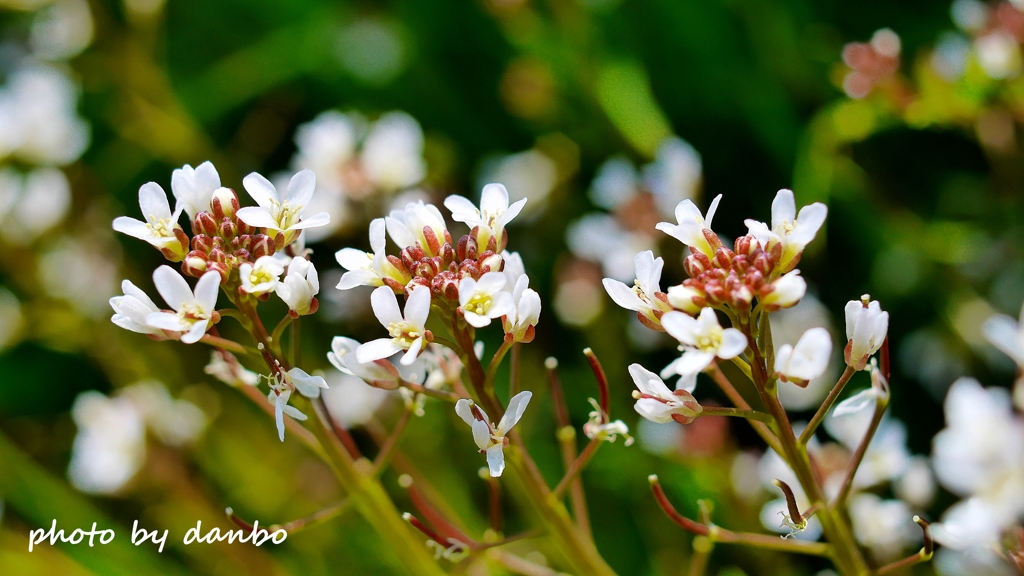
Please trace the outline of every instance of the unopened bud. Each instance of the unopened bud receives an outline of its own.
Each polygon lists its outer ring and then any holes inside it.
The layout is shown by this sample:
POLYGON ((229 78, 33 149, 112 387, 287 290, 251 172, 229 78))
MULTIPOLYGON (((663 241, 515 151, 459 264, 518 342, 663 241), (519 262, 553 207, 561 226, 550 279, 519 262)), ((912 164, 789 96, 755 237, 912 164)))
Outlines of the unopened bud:
POLYGON ((231 188, 222 187, 214 190, 211 201, 211 208, 213 212, 213 216, 218 220, 232 217, 240 208, 239 200, 236 193, 231 188))
POLYGON ((503 261, 501 256, 492 252, 484 252, 481 256, 478 265, 482 273, 485 273, 491 271, 500 271, 503 261))
POLYGON ((182 264, 182 272, 186 275, 193 277, 200 277, 208 270, 207 261, 203 255, 193 250, 185 259, 182 264))
POLYGON ((206 235, 211 237, 218 235, 219 230, 216 221, 209 212, 204 211, 196 214, 194 222, 194 226, 197 233, 206 235))

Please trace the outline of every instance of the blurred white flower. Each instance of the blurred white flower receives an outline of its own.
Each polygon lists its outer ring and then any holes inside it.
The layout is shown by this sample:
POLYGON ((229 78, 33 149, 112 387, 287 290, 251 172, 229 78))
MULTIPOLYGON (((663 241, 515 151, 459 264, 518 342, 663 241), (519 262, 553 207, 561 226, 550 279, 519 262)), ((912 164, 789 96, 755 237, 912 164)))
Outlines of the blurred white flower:
POLYGON ((269 293, 274 292, 278 285, 279 278, 284 271, 284 266, 273 256, 262 256, 253 263, 246 262, 239 267, 239 277, 241 284, 240 289, 245 292, 254 296, 258 296, 269 293))
POLYGON ((64 72, 48 66, 30 65, 16 70, 8 76, 7 84, 0 90, 0 158, 11 155, 30 164, 47 165, 67 165, 77 160, 88 146, 90 132, 88 123, 76 113, 79 88, 64 72))
POLYGON ((814 238, 827 217, 827 207, 821 203, 815 203, 802 207, 798 216, 793 191, 783 188, 777 194, 772 204, 771 229, 764 223, 749 219, 745 223, 750 233, 768 250, 776 243, 782 244, 782 252, 778 263, 779 269, 785 272, 791 270, 797 263, 804 249, 814 238))
POLYGON ((569 224, 566 231, 566 241, 569 248, 577 257, 600 264, 604 274, 616 280, 627 281, 634 277, 634 258, 639 252, 655 249, 655 242, 651 236, 636 233, 623 229, 616 219, 608 214, 598 213, 590 213, 569 224))
POLYGON ((203 411, 194 404, 186 400, 172 398, 163 384, 154 380, 137 383, 121 390, 117 396, 130 400, 144 420, 147 426, 162 443, 174 447, 182 447, 198 439, 207 427, 207 418, 203 411))
POLYGON ((260 376, 256 373, 243 367, 234 356, 229 353, 219 350, 213 350, 211 354, 210 362, 204 368, 204 372, 231 386, 236 386, 240 384, 250 386, 257 386, 260 376))
POLYGON ((215 191, 221 188, 221 182, 218 172, 211 162, 207 161, 194 168, 187 164, 172 172, 171 185, 172 192, 177 200, 176 210, 183 209, 191 221, 197 213, 211 210, 211 203, 215 191))
POLYGON ((72 58, 82 52, 92 42, 94 30, 93 21, 87 0, 58 0, 36 14, 30 30, 30 42, 36 55, 47 60, 59 60, 72 58))
POLYGON ((1016 77, 1021 71, 1022 67, 1021 49, 1017 40, 1012 35, 999 30, 982 35, 974 40, 974 49, 979 63, 984 72, 993 79, 1000 80, 1016 77))
POLYGON ((362 364, 389 357, 398 352, 406 351, 400 362, 404 365, 410 365, 429 342, 429 333, 425 327, 430 308, 431 298, 430 289, 425 287, 414 288, 407 291, 404 318, 399 309, 396 295, 390 288, 383 286, 375 289, 371 296, 371 303, 375 316, 388 331, 391 337, 379 339, 360 345, 356 352, 356 359, 362 364))
POLYGON ((72 198, 70 184, 62 171, 55 168, 36 168, 27 173, 23 178, 14 169, 7 167, 0 172, 0 235, 9 243, 15 245, 27 245, 34 241, 63 220, 71 206, 72 198))
POLYGON ((326 375, 329 388, 322 392, 324 402, 333 419, 344 428, 348 429, 361 426, 372 419, 377 410, 390 398, 394 398, 394 393, 381 388, 369 385, 364 380, 347 373, 336 372, 326 375))
POLYGON ((987 319, 982 326, 982 332, 985 338, 994 346, 1012 359, 1017 365, 1020 370, 1024 370, 1024 308, 1021 309, 1020 321, 1016 320, 1009 316, 1002 314, 995 315, 987 319))
POLYGON ((847 343, 845 357, 847 364, 858 370, 863 370, 867 365, 868 358, 880 348, 884 341, 887 334, 889 316, 887 312, 882 311, 877 301, 868 302, 869 298, 866 294, 860 301, 849 301, 845 308, 847 343))
POLYGON ((102 240, 92 237, 79 238, 63 237, 39 255, 38 265, 38 275, 43 288, 49 295, 66 300, 83 316, 99 319, 105 316, 109 300, 105 297, 117 289, 118 260, 116 251, 112 255, 108 250, 98 249, 102 240))
POLYGON ((678 381, 676 391, 671 391, 659 376, 637 364, 631 364, 627 369, 639 391, 633 393, 636 400, 634 407, 635 411, 646 419, 658 423, 666 423, 674 420, 682 424, 688 424, 702 412, 702 408, 691 394, 696 385, 696 375, 685 376, 678 381))
POLYGON ((738 329, 721 327, 714 309, 705 307, 696 319, 684 313, 672 311, 662 315, 661 323, 667 332, 682 344, 683 354, 663 369, 662 376, 677 373, 683 375, 697 374, 707 368, 716 357, 727 360, 737 356, 747 349, 747 338, 738 329))
POLYGON ((913 521, 913 514, 904 502, 897 500, 884 500, 875 494, 861 493, 850 498, 848 508, 855 536, 859 544, 870 550, 872 556, 876 562, 885 563, 895 560, 909 547, 919 542, 922 537, 922 532, 913 521))
POLYGON ((463 278, 459 283, 459 304, 467 323, 477 328, 481 328, 490 324, 491 320, 515 312, 516 302, 511 294, 502 290, 506 283, 506 277, 500 272, 489 272, 482 275, 478 281, 470 277, 463 278))
POLYGON ((558 182, 558 166, 552 158, 537 149, 530 150, 501 157, 486 163, 481 172, 481 187, 488 182, 502 182, 509 192, 510 200, 514 202, 524 199, 531 200, 524 217, 535 215, 546 207, 546 200, 558 182))
POLYGON ((126 398, 109 398, 96 391, 82 392, 76 399, 71 412, 78 429, 72 447, 72 453, 67 475, 73 486, 84 492, 98 494, 112 494, 121 489, 138 471, 145 459, 145 424, 142 416, 132 402, 126 398))
POLYGON ((678 137, 673 136, 663 140, 656 150, 654 162, 643 167, 643 178, 647 188, 654 195, 659 212, 670 215, 675 207, 684 200, 693 200, 697 197, 702 177, 702 161, 700 155, 693 146, 678 137))
POLYGON ((712 202, 708 210, 706 218, 701 214, 700 210, 691 200, 685 200, 676 205, 675 214, 677 224, 662 222, 657 224, 656 228, 675 238, 684 244, 703 253, 710 258, 714 257, 715 249, 708 241, 706 232, 710 233, 713 218, 722 197, 721 193, 712 202))
POLYGON ((276 293, 289 307, 290 311, 296 315, 307 315, 316 312, 315 297, 319 292, 319 278, 313 263, 302 257, 295 257, 289 262, 284 279, 276 285, 276 293))
MULTIPOLYGON (((854 478, 853 485, 855 489, 868 488, 898 478, 907 470, 911 456, 906 444, 907 434, 905 425, 894 418, 884 418, 880 424, 867 450, 854 478)), ((838 440, 850 451, 855 451, 863 439, 873 416, 873 410, 865 410, 841 416, 829 415, 824 422, 824 426, 830 435, 838 440)), ((843 474, 837 474, 826 480, 826 493, 832 495, 838 490, 843 474)))
POLYGON ((893 483, 893 489, 896 496, 917 510, 927 510, 934 501, 936 491, 935 479, 927 456, 914 455, 903 474, 893 483))
POLYGON ((614 210, 628 202, 637 192, 639 176, 633 164, 628 158, 621 156, 615 156, 605 161, 597 170, 588 195, 592 202, 599 207, 609 210, 614 210))
POLYGON ((372 126, 362 145, 361 160, 367 178, 376 188, 389 192, 401 190, 418 184, 426 176, 427 168, 423 155, 424 139, 422 129, 416 120, 404 112, 394 111, 382 115, 372 126))
POLYGON ((784 344, 778 350, 775 357, 775 371, 779 373, 783 381, 793 382, 799 386, 806 386, 808 382, 822 375, 827 368, 831 357, 832 347, 831 338, 827 330, 823 328, 811 328, 803 334, 795 346, 784 344))
POLYGON ((198 281, 194 292, 180 274, 168 266, 162 264, 154 273, 153 277, 156 288, 167 303, 176 312, 153 312, 146 317, 146 325, 165 330, 183 332, 181 342, 190 344, 199 341, 205 334, 215 311, 220 282, 220 274, 212 271, 204 274, 198 281))
POLYGON ((510 399, 504 414, 496 427, 490 422, 485 412, 471 401, 466 399, 460 399, 456 404, 456 412, 462 420, 471 426, 474 440, 481 452, 485 452, 491 477, 500 477, 505 467, 503 450, 508 432, 521 418, 532 397, 532 392, 524 391, 517 394, 510 399))

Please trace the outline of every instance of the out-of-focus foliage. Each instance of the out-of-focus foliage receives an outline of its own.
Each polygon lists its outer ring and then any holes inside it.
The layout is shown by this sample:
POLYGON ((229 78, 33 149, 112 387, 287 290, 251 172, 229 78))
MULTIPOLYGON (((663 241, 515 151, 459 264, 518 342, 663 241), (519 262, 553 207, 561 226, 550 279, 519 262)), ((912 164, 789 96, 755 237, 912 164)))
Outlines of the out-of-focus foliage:
MULTIPOLYGON (((107 303, 124 277, 153 294, 150 273, 162 260, 148 246, 111 233, 113 216, 134 212, 138 187, 149 180, 168 188, 172 169, 212 160, 225 185, 240 191, 242 175, 312 168, 339 226, 310 247, 322 276, 321 313, 303 325, 305 358, 324 371, 357 442, 368 447, 397 418, 399 400, 347 382, 325 361, 331 335, 370 339, 377 325, 360 298, 337 292, 336 249, 366 245, 366 223, 402 198, 476 197, 483 182, 503 181, 514 198, 530 197, 525 213, 509 228, 545 305, 536 341, 523 349, 521 381, 536 394, 531 410, 545 414, 519 425, 550 484, 562 474, 543 366, 544 357, 557 356, 574 424, 585 423, 595 387, 580 350, 592 346, 612 378, 612 406, 638 437, 637 446, 605 446, 585 473, 595 540, 610 565, 622 574, 675 574, 688 566, 691 538, 663 517, 650 496, 646 476, 656 472, 683 512, 695 517, 698 498, 714 502, 717 524, 761 532, 760 511, 776 495, 759 486, 755 436, 742 423, 706 418, 685 429, 650 426, 632 413, 627 363, 664 366, 675 353, 666 341, 649 338, 599 287, 602 276, 632 278, 632 254, 650 247, 666 258, 666 280, 684 279, 678 245, 652 230, 681 198, 706 201, 725 194, 714 228, 728 238, 744 234, 743 218, 765 219, 777 189, 793 187, 800 205, 820 200, 830 206, 828 226, 799 266, 817 300, 785 315, 793 341, 807 326, 824 325, 842 334, 842 304, 867 292, 885 303, 894 353, 893 415, 904 423, 909 453, 926 455, 943 424, 942 399, 956 377, 973 373, 989 384, 1010 385, 1014 367, 982 339, 980 324, 996 310, 1016 315, 1024 298, 1021 54, 1017 44, 986 61, 988 22, 973 27, 942 2, 881 2, 605 0, 478 0, 471 2, 212 2, 7 0, 0 20, 0 573, 302 574, 398 573, 371 530, 353 513, 296 533, 282 547, 180 544, 194 522, 225 527, 224 506, 267 524, 303 517, 341 498, 328 468, 296 442, 279 443, 272 420, 240 394, 204 372, 209 349, 151 342, 111 325, 107 303), (119 531, 114 546, 67 546, 27 553, 27 531, 55 519, 71 529, 97 522, 119 531), (900 35, 895 68, 872 60, 866 81, 840 62, 843 47, 887 26, 900 35), (126 544, 135 521, 172 532, 163 554, 126 544), (328 151, 312 132, 326 118, 351 127, 352 145, 328 151), (116 461, 95 479, 80 462, 93 444, 116 448, 116 461), (399 174, 374 169, 404 157, 399 174), (399 131, 395 150, 381 126, 399 131)), ((431 462, 422 472, 474 534, 486 528, 487 490, 468 436, 447 405, 433 403, 410 425, 400 449, 410 462, 431 462)), ((825 564, 763 551, 717 547, 709 574, 814 574, 825 564)), ((937 517, 956 498, 942 492, 919 510, 937 517)), ((413 507, 391 471, 384 478, 401 507, 413 507)), ((516 533, 527 512, 509 507, 506 534, 516 533)), ((794 397, 786 405, 814 411, 815 401, 794 397)))

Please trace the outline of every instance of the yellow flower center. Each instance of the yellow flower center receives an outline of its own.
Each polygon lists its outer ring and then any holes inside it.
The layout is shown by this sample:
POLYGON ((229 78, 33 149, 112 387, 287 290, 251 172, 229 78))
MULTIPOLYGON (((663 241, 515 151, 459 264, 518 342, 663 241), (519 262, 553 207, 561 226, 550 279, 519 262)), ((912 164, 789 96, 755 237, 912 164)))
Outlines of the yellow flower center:
POLYGON ((152 214, 148 216, 148 223, 146 224, 146 228, 153 237, 162 238, 172 238, 175 236, 173 231, 174 223, 171 218, 165 218, 161 219, 152 214))
POLYGON ((464 311, 474 313, 480 315, 485 315, 491 306, 492 302, 492 297, 489 295, 479 294, 473 296, 467 304, 463 307, 464 311))
POLYGON ((193 323, 197 321, 209 319, 210 315, 204 311, 201 307, 194 303, 187 303, 182 305, 181 309, 178 311, 177 316, 184 321, 193 323))
POLYGON ((287 230, 299 222, 299 216, 303 208, 303 205, 293 205, 290 201, 281 202, 272 199, 272 208, 270 212, 282 230, 287 230))
POLYGON ((781 225, 782 230, 784 234, 790 234, 795 230, 796 226, 796 221, 784 220, 781 225))
POLYGON ((393 339, 399 340, 408 346, 415 340, 420 337, 420 333, 412 328, 407 322, 403 321, 404 322, 390 323, 388 328, 389 334, 393 339))
POLYGON ((717 350, 721 343, 724 330, 720 327, 713 327, 709 332, 698 336, 696 343, 696 347, 702 351, 707 352, 711 352, 717 350))
POLYGON ((256 285, 273 281, 276 277, 268 272, 268 271, 254 268, 250 274, 249 277, 251 284, 256 285))

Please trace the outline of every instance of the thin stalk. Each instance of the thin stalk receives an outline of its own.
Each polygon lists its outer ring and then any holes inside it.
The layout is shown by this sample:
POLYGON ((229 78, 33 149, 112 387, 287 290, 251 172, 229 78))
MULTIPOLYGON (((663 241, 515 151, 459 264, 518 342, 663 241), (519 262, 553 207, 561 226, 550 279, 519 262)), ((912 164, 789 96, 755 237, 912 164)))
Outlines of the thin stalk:
POLYGON ((833 388, 802 433, 799 439, 800 445, 804 446, 813 436, 814 432, 823 420, 849 381, 856 372, 852 367, 847 366, 843 373, 833 388))
POLYGON ((374 460, 374 471, 375 476, 379 476, 387 465, 394 449, 398 443, 404 430, 409 422, 413 413, 413 409, 407 407, 403 412, 395 426, 393 431, 381 446, 377 455, 374 460))
POLYGON ((290 356, 293 367, 301 364, 301 352, 300 329, 300 319, 296 319, 291 323, 290 338, 290 356))
POLYGON ((857 471, 864 457, 872 439, 880 424, 888 404, 888 400, 884 398, 876 400, 875 410, 869 428, 850 461, 848 466, 847 471, 840 489, 831 505, 834 508, 840 508, 843 504, 848 496, 851 489, 857 471))
POLYGON ((768 424, 773 422, 772 417, 766 413, 753 410, 747 410, 729 407, 704 406, 699 416, 723 416, 738 417, 761 422, 768 424))
POLYGON ((692 544, 693 554, 691 557, 690 564, 687 576, 704 576, 714 545, 714 543, 708 536, 696 536, 693 540, 692 544))
POLYGON ((748 533, 734 532, 712 524, 708 525, 702 524, 688 518, 678 512, 668 499, 661 486, 656 475, 652 475, 648 478, 656 500, 663 511, 672 521, 684 529, 696 535, 706 537, 713 543, 723 543, 742 544, 760 548, 808 555, 832 557, 832 548, 829 544, 780 538, 776 536, 748 533))
POLYGON ((583 468, 587 465, 602 443, 601 439, 593 438, 587 445, 582 452, 570 466, 557 486, 552 491, 552 496, 556 498, 561 498, 562 494, 569 484, 583 468))
POLYGON ((520 365, 521 345, 518 343, 514 343, 511 352, 510 369, 509 397, 515 396, 520 390, 520 365))
MULTIPOLYGON (((725 394, 736 407, 743 410, 751 410, 751 407, 735 388, 716 363, 712 363, 709 373, 725 394)), ((779 454, 783 454, 783 450, 777 438, 769 426, 762 422, 754 420, 748 420, 749 423, 765 442, 765 443, 779 454)))
POLYGON ((462 398, 460 395, 450 392, 430 388, 411 382, 400 380, 399 385, 414 392, 438 399, 448 402, 454 403, 462 398))
POLYGON ((583 350, 587 358, 593 372, 599 388, 599 403, 601 410, 602 423, 606 422, 610 416, 609 411, 609 387, 607 377, 599 360, 590 347, 583 350))
POLYGON ((330 434, 332 425, 321 398, 313 401, 314 411, 322 426, 311 426, 315 434, 326 447, 331 467, 343 488, 348 493, 354 507, 381 537, 392 544, 391 550, 409 574, 439 576, 444 573, 423 544, 409 529, 394 504, 381 485, 372 475, 360 470, 369 467, 353 459, 337 438, 330 434))
POLYGON ((235 353, 245 355, 249 355, 250 351, 244 346, 236 342, 217 336, 206 334, 199 341, 205 344, 235 353))
MULTIPOLYGON (((350 506, 350 502, 347 498, 335 504, 320 510, 308 516, 287 522, 283 524, 274 524, 267 527, 268 531, 273 532, 280 529, 285 531, 290 535, 304 528, 324 522, 334 518, 345 512, 350 506)), ((237 525, 248 530, 252 530, 254 526, 234 513, 233 509, 229 507, 225 510, 228 518, 237 525)))
MULTIPOLYGON (((557 372, 557 360, 552 357, 545 361, 556 419, 558 426, 556 433, 560 446, 564 468, 567 472, 578 456, 576 441, 576 430, 572 425, 563 391, 557 372)), ((573 516, 580 531, 587 535, 592 536, 584 488, 580 477, 576 476, 569 485, 569 497, 573 512, 573 516)))
POLYGON ((500 534, 502 530, 503 520, 502 515, 501 496, 502 494, 500 482, 495 478, 489 476, 484 479, 488 485, 489 499, 489 521, 491 530, 496 533, 500 534))
POLYGON ((931 536, 929 523, 918 516, 914 516, 913 520, 922 528, 923 532, 924 546, 920 549, 918 553, 878 568, 873 574, 878 575, 887 574, 920 563, 928 561, 932 558, 934 550, 934 542, 931 536))
POLYGON ((281 338, 285 329, 293 320, 290 314, 286 314, 276 326, 271 334, 272 341, 276 342, 280 341, 281 338))
POLYGON ((486 389, 492 390, 498 367, 500 366, 505 356, 511 349, 513 345, 510 342, 503 340, 501 345, 492 358, 490 362, 485 376, 484 387, 486 389))

